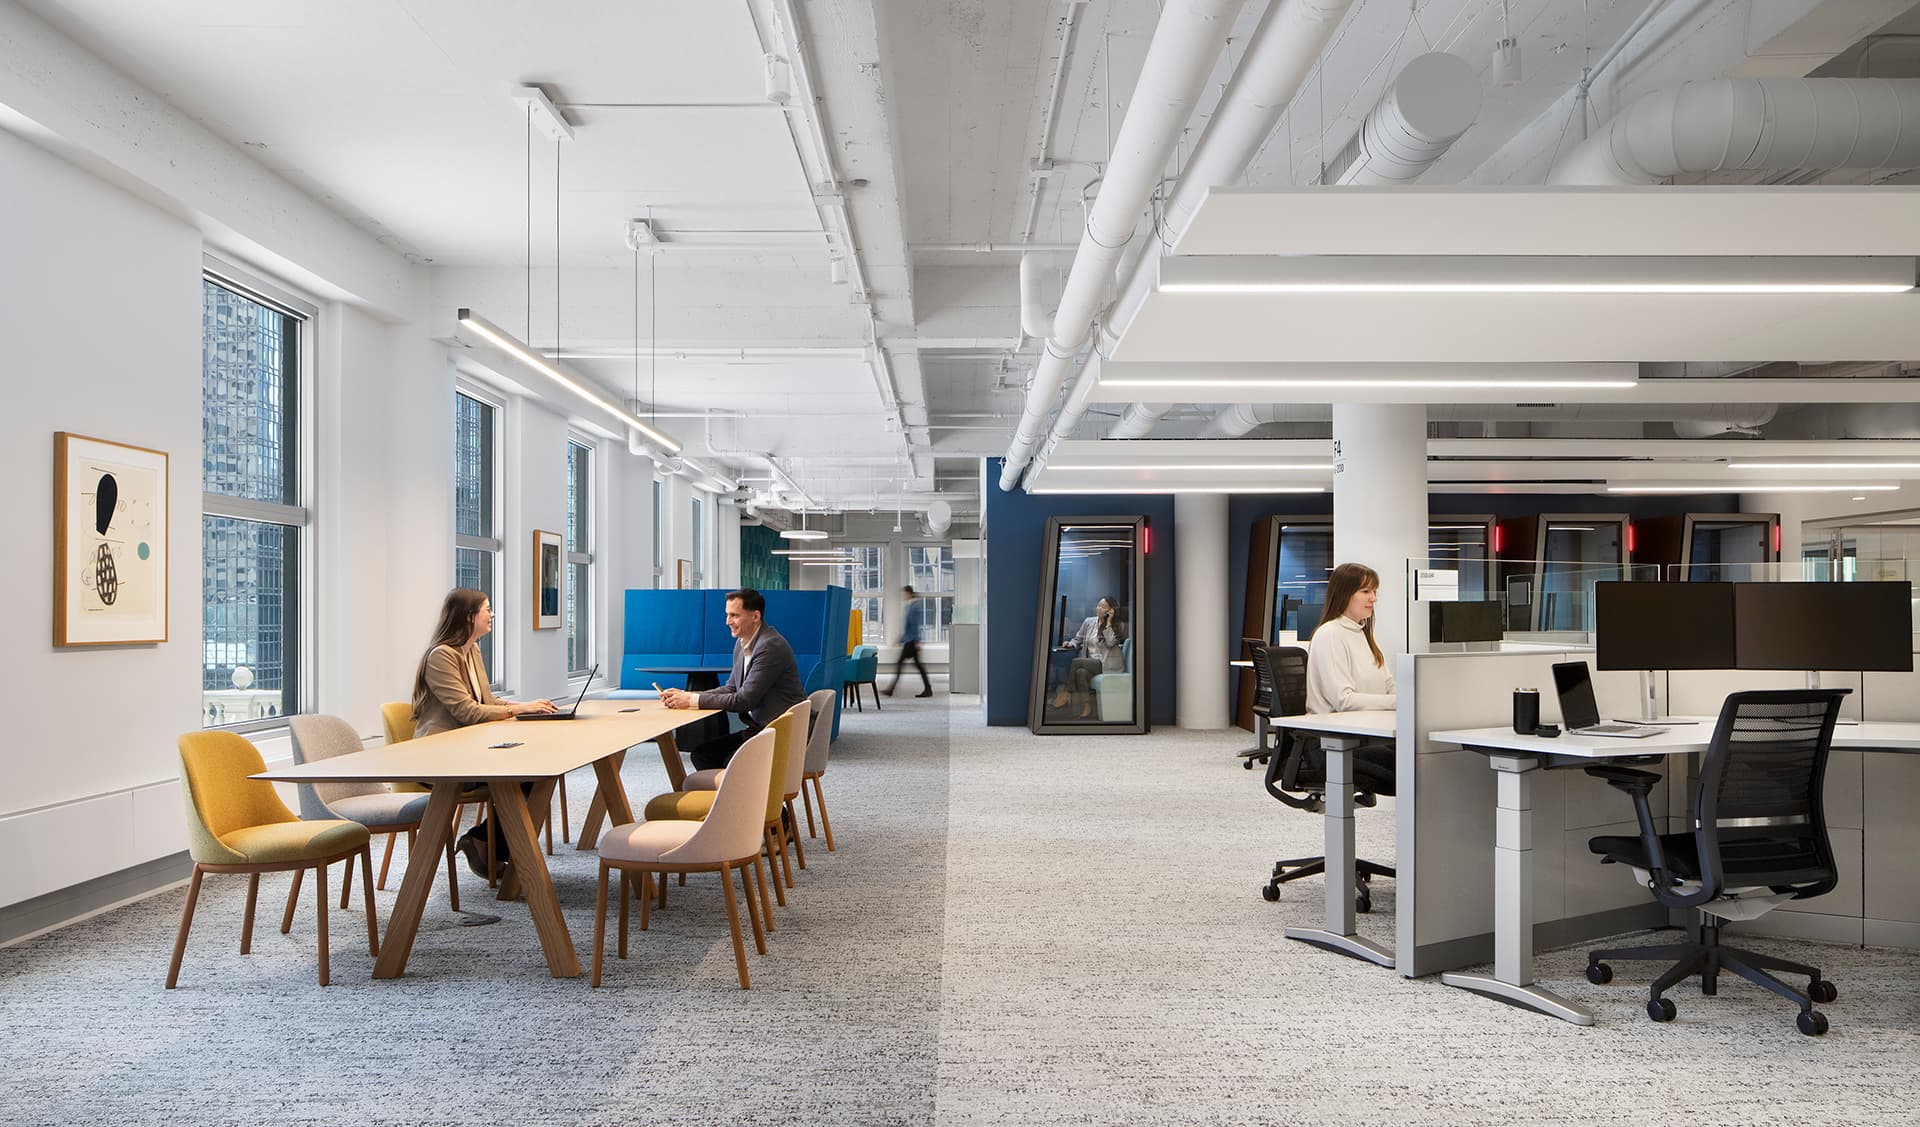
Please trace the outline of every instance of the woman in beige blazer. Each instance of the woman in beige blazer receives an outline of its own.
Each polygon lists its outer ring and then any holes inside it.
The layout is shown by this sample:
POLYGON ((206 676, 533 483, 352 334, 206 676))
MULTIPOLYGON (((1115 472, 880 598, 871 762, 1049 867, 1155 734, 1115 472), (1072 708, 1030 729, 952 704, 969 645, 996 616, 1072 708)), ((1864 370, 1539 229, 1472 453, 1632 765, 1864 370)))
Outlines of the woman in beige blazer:
MULTIPOLYGON (((477 642, 491 630, 494 614, 487 594, 474 589, 456 588, 446 595, 432 642, 418 666, 412 701, 416 737, 520 714, 556 711, 553 702, 545 699, 529 702, 509 702, 495 696, 477 642)), ((482 821, 461 838, 460 847, 475 873, 485 876, 486 825, 482 821)), ((504 850, 504 842, 496 842, 496 847, 504 850)))

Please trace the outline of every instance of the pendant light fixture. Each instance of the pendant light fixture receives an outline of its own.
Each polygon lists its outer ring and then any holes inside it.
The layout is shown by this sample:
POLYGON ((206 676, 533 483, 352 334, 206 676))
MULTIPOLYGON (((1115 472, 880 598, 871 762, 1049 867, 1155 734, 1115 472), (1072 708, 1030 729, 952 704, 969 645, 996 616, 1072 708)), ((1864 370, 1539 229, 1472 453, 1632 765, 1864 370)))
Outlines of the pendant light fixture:
POLYGON ((800 528, 781 530, 780 535, 782 539, 793 541, 814 541, 825 540, 829 538, 829 534, 822 530, 811 530, 806 527, 806 511, 802 508, 801 513, 802 524, 800 528))

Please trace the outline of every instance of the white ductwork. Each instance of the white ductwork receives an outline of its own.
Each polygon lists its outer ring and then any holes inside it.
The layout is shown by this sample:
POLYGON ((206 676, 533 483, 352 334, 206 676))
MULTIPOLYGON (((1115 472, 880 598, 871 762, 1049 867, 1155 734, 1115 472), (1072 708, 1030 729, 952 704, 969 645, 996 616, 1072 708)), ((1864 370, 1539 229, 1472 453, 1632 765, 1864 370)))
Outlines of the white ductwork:
POLYGON ((1030 252, 1022 255, 1019 266, 1019 293, 1021 328, 1026 338, 1045 339, 1049 334, 1052 325, 1042 292, 1042 275, 1045 269, 1044 252, 1030 252))
POLYGON ((950 504, 943 500, 934 500, 928 504, 926 511, 927 528, 930 534, 936 536, 944 535, 951 527, 953 519, 953 510, 950 504))
POLYGON ((1243 0, 1174 0, 1165 6, 1150 44, 1098 194, 1095 199, 1049 335, 1033 373, 1020 420, 1001 475, 1001 489, 1014 488, 1044 430, 1046 418, 1074 360, 1086 343, 1094 314, 1140 217, 1160 182, 1163 169, 1221 51, 1243 0))
POLYGON ((1687 83, 1640 98, 1572 151, 1548 174, 1550 184, 1584 185, 1651 184, 1681 174, 1733 169, 1911 168, 1920 165, 1920 79, 1734 78, 1687 83))
POLYGON ((1479 78, 1472 66, 1459 56, 1435 51, 1412 59, 1402 70, 1345 147, 1329 162, 1320 182, 1335 185, 1403 185, 1411 183, 1435 163, 1474 122, 1483 102, 1479 78))
POLYGON ((1174 404, 1166 403, 1135 403, 1128 407, 1120 420, 1110 430, 1107 437, 1111 439, 1136 439, 1145 437, 1152 429, 1171 409, 1174 404))
POLYGON ((1314 422, 1329 421, 1331 417, 1330 409, 1327 405, 1292 403, 1236 404, 1225 408, 1208 423, 1200 436, 1208 438, 1237 438, 1248 434, 1262 424, 1281 422, 1314 422))
POLYGON ((1869 439, 1920 439, 1920 404, 1827 404, 1805 406, 1792 409, 1767 430, 1770 438, 1838 440, 1869 439))
POLYGON ((1682 438, 1708 438, 1730 433, 1736 433, 1757 436, 1760 428, 1772 420, 1778 411, 1777 404, 1747 404, 1729 412, 1705 417, 1669 417, 1676 435, 1682 438))

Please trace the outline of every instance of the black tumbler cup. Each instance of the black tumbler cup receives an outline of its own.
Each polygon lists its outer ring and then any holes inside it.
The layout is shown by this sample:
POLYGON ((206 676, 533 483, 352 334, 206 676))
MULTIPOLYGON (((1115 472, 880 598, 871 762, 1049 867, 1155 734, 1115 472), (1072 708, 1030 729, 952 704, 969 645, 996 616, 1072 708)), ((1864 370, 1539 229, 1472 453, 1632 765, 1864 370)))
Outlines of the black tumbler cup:
POLYGON ((1533 734, 1539 725, 1539 693, 1534 689, 1515 689, 1512 696, 1513 730, 1518 734, 1533 734))

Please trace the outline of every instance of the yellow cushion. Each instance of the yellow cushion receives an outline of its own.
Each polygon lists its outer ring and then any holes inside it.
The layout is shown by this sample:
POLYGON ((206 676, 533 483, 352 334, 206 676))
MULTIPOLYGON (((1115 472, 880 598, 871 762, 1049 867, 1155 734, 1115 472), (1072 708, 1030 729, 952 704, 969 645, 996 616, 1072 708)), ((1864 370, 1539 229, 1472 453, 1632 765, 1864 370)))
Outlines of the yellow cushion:
POLYGON ((704 820, 711 809, 718 790, 707 791, 670 792, 658 795, 648 801, 643 816, 649 821, 675 820, 692 821, 704 820))
POLYGON ((283 822, 241 828, 220 836, 220 843, 242 857, 244 863, 268 863, 329 858, 367 846, 370 833, 365 826, 349 820, 283 822))

